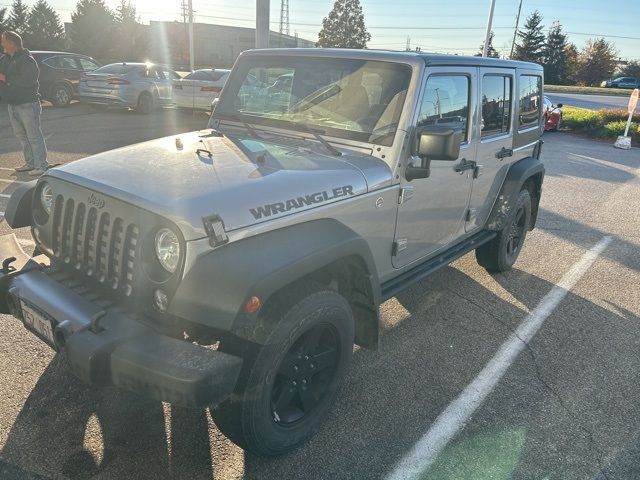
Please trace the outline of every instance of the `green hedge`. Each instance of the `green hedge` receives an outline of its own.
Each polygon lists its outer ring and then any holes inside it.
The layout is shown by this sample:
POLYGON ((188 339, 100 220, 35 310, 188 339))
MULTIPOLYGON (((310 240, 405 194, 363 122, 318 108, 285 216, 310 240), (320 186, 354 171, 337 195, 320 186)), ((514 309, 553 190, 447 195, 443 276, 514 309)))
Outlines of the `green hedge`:
MULTIPOLYGON (((603 109, 596 111, 573 107, 563 107, 562 129, 579 133, 585 134, 590 137, 597 138, 615 138, 618 136, 623 135, 628 117, 627 111, 620 109, 615 110, 603 109)), ((633 143, 640 144, 640 113, 634 113, 629 131, 633 143)))

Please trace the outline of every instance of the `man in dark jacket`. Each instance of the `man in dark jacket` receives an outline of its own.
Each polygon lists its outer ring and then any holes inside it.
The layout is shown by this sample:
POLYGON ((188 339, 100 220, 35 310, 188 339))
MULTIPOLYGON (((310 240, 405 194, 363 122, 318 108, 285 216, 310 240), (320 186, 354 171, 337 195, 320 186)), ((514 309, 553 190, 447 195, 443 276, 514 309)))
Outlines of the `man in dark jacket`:
POLYGON ((48 168, 46 147, 40 124, 40 116, 42 111, 38 92, 39 86, 38 80, 39 70, 36 62, 27 49, 23 48, 22 38, 15 32, 8 31, 3 33, 1 37, 1 45, 5 52, 4 56, 0 57, 0 97, 8 103, 8 112, 14 133, 22 144, 25 160, 25 165, 14 169, 19 172, 27 172, 33 176, 39 176, 48 168))

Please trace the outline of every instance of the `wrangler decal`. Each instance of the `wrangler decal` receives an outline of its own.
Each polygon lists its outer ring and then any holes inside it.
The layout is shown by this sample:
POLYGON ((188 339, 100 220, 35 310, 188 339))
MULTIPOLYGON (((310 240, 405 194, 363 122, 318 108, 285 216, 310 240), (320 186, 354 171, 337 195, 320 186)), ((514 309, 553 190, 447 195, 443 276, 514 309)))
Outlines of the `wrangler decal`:
POLYGON ((293 209, 298 209, 315 204, 324 202, 346 196, 353 195, 353 185, 348 185, 340 187, 334 188, 330 192, 326 191, 318 192, 284 201, 249 209, 255 219, 259 219, 281 213, 285 213, 293 209))

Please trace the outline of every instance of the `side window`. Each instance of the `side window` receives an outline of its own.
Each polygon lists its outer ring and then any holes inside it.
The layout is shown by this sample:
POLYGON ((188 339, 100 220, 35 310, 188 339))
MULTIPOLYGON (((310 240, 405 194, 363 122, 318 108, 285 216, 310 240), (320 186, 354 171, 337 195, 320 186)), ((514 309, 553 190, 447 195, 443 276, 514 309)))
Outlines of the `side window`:
POLYGON ((511 106, 512 77, 503 75, 485 75, 483 78, 482 91, 482 129, 481 136, 484 137, 508 132, 510 128, 511 106))
POLYGON ((541 87, 542 81, 540 76, 528 75, 522 75, 519 79, 519 121, 520 127, 536 126, 539 122, 541 111, 541 87))
POLYGON ((470 78, 464 75, 433 75, 428 78, 417 124, 419 127, 430 125, 443 125, 462 129, 464 133, 464 141, 468 140, 468 124, 470 89, 470 78))
POLYGON ((79 56, 78 60, 83 71, 88 72, 92 71, 98 68, 99 68, 98 64, 86 58, 80 57, 79 56))
POLYGON ((174 71, 167 69, 163 69, 164 77, 169 80, 180 80, 181 78, 179 74, 178 74, 174 71))
POLYGON ((55 57, 50 57, 45 59, 42 63, 43 63, 50 67, 55 68, 60 68, 59 65, 59 56, 53 56, 55 57))
POLYGON ((77 70, 79 69, 78 65, 73 57, 65 56, 60 56, 62 57, 58 57, 60 65, 59 69, 60 68, 65 69, 77 70))

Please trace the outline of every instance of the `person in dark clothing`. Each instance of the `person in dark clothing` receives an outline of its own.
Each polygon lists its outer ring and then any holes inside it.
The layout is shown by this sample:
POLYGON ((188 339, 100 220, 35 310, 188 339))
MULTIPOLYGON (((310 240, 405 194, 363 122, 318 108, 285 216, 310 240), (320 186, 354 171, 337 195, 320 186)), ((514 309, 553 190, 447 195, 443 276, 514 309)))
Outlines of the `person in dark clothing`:
POLYGON ((22 144, 25 160, 25 165, 14 169, 19 172, 27 172, 33 176, 39 176, 48 168, 46 144, 41 129, 40 116, 42 112, 39 94, 39 70, 36 62, 27 49, 23 48, 22 38, 15 32, 7 31, 1 35, 1 45, 6 53, 0 59, 0 97, 8 103, 8 112, 14 133, 22 144))

